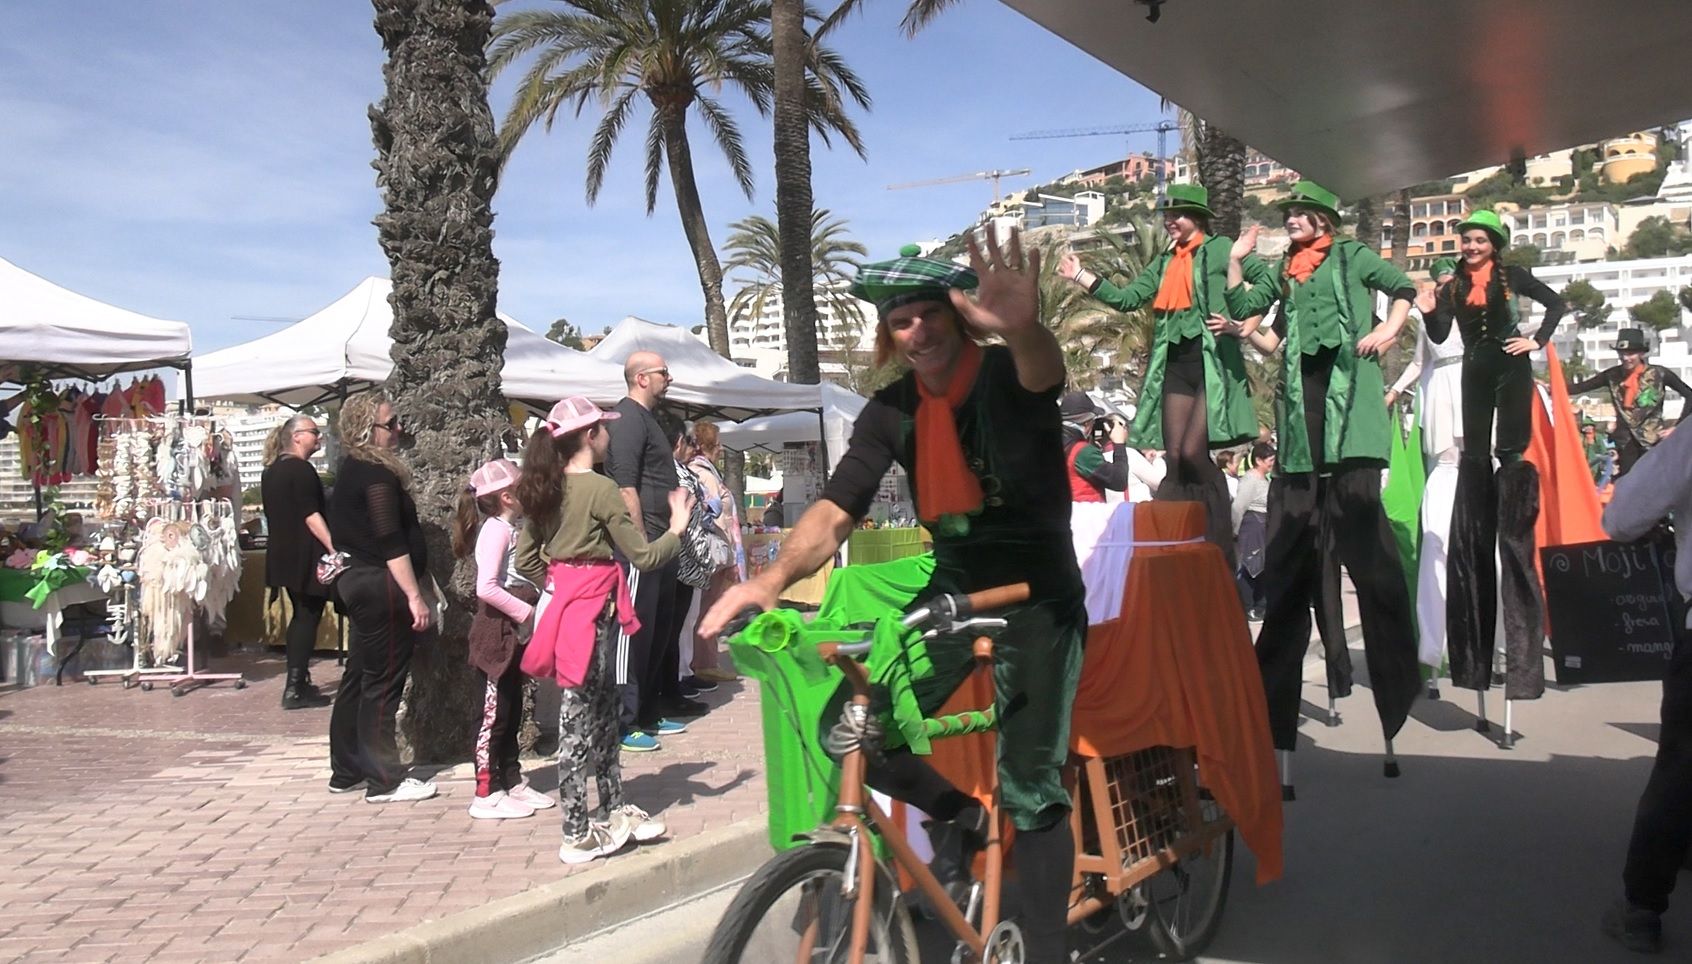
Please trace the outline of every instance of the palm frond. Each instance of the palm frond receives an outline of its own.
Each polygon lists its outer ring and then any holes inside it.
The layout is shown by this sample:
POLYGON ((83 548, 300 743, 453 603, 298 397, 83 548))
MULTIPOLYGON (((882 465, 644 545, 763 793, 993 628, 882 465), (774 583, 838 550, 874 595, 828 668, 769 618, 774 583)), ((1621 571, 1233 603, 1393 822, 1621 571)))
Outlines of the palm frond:
POLYGON ((624 91, 606 112, 595 131, 590 145, 588 157, 586 194, 589 205, 594 204, 603 185, 605 171, 614 150, 617 138, 627 120, 637 91, 631 88, 624 91))
POLYGON ((713 99, 701 96, 694 102, 707 126, 729 163, 731 171, 746 197, 750 200, 754 194, 754 177, 738 126, 730 115, 713 99))
POLYGON ((913 0, 901 22, 901 27, 908 37, 913 37, 947 9, 955 4, 958 0, 913 0))
POLYGON ((664 162, 664 143, 661 117, 655 111, 649 123, 645 146, 644 181, 645 210, 648 216, 652 215, 656 207, 658 187, 664 162))

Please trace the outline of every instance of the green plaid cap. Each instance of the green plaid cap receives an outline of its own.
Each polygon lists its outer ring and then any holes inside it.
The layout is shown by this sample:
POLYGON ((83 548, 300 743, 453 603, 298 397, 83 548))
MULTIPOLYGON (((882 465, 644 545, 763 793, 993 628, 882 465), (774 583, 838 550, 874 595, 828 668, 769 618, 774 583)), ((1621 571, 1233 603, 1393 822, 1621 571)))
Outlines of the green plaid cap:
POLYGON ((978 286, 977 275, 969 268, 945 261, 917 256, 916 246, 906 246, 898 259, 862 265, 849 291, 852 295, 875 305, 881 316, 902 305, 921 300, 948 300, 948 290, 955 288, 970 290, 978 286))

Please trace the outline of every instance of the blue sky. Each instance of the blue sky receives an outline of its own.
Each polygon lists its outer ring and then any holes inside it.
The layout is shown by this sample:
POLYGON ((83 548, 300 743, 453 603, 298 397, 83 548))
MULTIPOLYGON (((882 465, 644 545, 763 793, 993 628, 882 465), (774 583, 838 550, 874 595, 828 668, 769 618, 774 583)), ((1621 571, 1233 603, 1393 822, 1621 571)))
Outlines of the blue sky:
MULTIPOLYGON (((144 313, 189 322, 201 352, 273 332, 277 325, 238 318, 302 318, 388 266, 370 222, 379 209, 366 108, 380 97, 383 53, 362 0, 68 0, 60 3, 6 3, 0 22, 0 257, 81 293, 144 313)), ((816 203, 842 216, 875 256, 892 256, 902 243, 951 233, 968 222, 992 196, 988 181, 892 192, 885 185, 994 168, 1032 167, 1034 175, 1005 185, 1026 186, 1155 145, 1154 137, 1010 141, 1007 135, 1032 129, 1156 121, 1158 97, 992 0, 966 0, 913 41, 898 34, 899 0, 878 0, 841 32, 836 43, 875 96, 874 109, 858 117, 870 153, 867 163, 845 150, 813 153, 816 203)), ((560 315, 593 332, 629 313, 672 324, 700 324, 704 303, 666 180, 653 217, 644 215, 640 174, 645 115, 626 131, 596 207, 584 203, 583 157, 596 115, 532 134, 513 157, 495 204, 501 309, 541 331, 560 315)), ((730 222, 755 212, 773 216, 773 172, 768 126, 746 102, 730 96, 758 176, 756 197, 746 201, 703 131, 692 130, 697 174, 713 238, 720 248, 730 222)), ((492 92, 495 117, 504 114, 514 73, 492 92)))

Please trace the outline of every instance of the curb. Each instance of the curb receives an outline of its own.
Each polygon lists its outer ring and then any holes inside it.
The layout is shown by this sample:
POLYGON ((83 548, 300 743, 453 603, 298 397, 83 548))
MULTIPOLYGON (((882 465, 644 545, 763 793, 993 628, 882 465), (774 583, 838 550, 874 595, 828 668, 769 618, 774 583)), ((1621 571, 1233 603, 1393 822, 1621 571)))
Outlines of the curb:
POLYGON ((773 854, 767 839, 767 818, 760 816, 685 840, 636 852, 613 862, 600 873, 573 874, 562 880, 428 922, 315 959, 322 964, 485 964, 527 961, 615 925, 651 913, 751 874, 773 854))

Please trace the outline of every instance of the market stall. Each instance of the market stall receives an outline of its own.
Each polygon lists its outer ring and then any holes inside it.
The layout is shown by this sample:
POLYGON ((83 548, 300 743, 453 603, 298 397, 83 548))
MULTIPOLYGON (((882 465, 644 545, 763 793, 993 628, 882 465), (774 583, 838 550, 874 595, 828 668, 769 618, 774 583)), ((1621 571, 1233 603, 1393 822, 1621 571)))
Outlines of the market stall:
MULTIPOLYGON (((392 283, 386 278, 368 277, 339 299, 293 325, 257 339, 200 356, 193 363, 200 396, 238 403, 275 403, 296 408, 340 398, 382 384, 392 371, 392 283)), ((497 315, 507 328, 507 343, 501 375, 502 389, 507 398, 549 404, 564 395, 583 394, 602 404, 612 404, 626 392, 620 367, 557 344, 501 313, 497 315)))
MULTIPOLYGON (((688 417, 711 417, 733 422, 785 412, 805 412, 814 424, 823 408, 823 386, 791 384, 761 377, 720 355, 683 328, 658 324, 630 315, 615 325, 587 354, 595 359, 616 364, 621 379, 621 366, 632 353, 643 350, 661 354, 673 377, 665 402, 681 409, 688 417)), ((620 398, 624 393, 620 388, 615 397, 620 398)))
POLYGON ((92 521, 56 511, 6 537, 7 578, 0 581, 0 616, 12 630, 1 649, 9 650, 5 665, 19 675, 55 662, 60 672, 87 640, 66 644, 58 638, 62 614, 73 605, 106 602, 96 627, 101 636, 133 647, 132 665, 118 674, 130 678, 149 670, 179 690, 218 678, 240 681, 236 674, 205 674, 195 661, 195 625, 203 618, 218 619, 240 574, 232 496, 239 497, 232 440, 213 418, 168 413, 163 382, 154 376, 119 383, 117 375, 174 367, 184 372, 183 410, 192 399, 191 338, 188 326, 121 309, 66 289, 0 259, 0 377, 25 387, 17 421, 23 472, 47 490, 74 477, 96 475, 100 482, 92 521))

